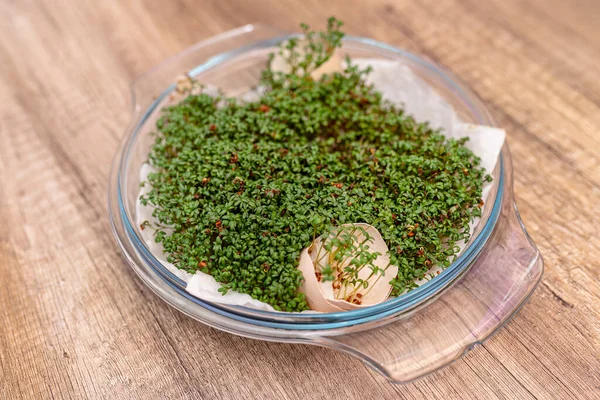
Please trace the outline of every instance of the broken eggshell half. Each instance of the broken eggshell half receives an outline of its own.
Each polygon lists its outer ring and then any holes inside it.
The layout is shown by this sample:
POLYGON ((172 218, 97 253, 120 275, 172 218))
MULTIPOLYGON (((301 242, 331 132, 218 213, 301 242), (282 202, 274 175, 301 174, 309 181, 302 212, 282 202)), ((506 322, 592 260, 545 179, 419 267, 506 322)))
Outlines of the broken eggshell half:
MULTIPOLYGON (((309 307, 315 311, 328 312, 337 312, 357 309, 375 305, 387 300, 392 289, 390 282, 397 275, 398 267, 390 264, 387 256, 388 248, 380 233, 373 226, 363 223, 341 225, 341 228, 354 227, 358 228, 354 239, 355 243, 364 241, 366 232, 370 238, 368 242, 368 252, 379 254, 372 264, 385 272, 372 275, 372 269, 367 267, 362 268, 358 274, 358 278, 368 282, 368 287, 357 287, 348 283, 340 287, 334 288, 335 281, 321 281, 317 278, 317 274, 322 268, 323 260, 327 258, 320 256, 318 261, 317 256, 322 251, 323 241, 328 238, 318 238, 307 248, 302 251, 299 263, 299 268, 303 275, 304 279, 301 289, 305 294, 309 307), (347 293, 356 292, 352 299, 340 298, 340 291, 347 293)), ((343 269, 353 259, 349 257, 338 269, 343 269)))

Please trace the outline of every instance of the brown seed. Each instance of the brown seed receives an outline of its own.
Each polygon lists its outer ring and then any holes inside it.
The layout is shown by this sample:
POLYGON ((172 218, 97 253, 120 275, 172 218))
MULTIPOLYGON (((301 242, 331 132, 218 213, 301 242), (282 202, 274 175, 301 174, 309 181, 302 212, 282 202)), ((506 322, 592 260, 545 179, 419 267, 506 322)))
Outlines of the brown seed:
POLYGON ((270 109, 270 107, 266 105, 262 104, 259 108, 259 109, 261 112, 265 112, 265 113, 269 111, 270 109))
POLYGON ((345 300, 353 304, 360 305, 361 305, 362 302, 363 301, 356 297, 349 297, 345 300))
POLYGON ((202 261, 198 263, 198 267, 201 268, 203 268, 207 266, 207 262, 206 261, 202 261))

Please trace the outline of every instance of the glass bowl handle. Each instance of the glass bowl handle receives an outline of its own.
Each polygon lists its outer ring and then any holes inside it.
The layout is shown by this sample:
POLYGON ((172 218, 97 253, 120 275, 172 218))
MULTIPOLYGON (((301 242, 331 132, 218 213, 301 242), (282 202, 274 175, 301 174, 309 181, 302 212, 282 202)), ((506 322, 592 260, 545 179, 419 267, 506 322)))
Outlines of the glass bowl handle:
POLYGON ((489 337, 515 314, 526 302, 540 281, 543 271, 543 260, 538 250, 527 234, 513 199, 511 179, 506 187, 500 216, 488 242, 472 266, 449 287, 435 298, 408 313, 382 321, 385 325, 361 332, 343 334, 338 336, 325 336, 315 339, 316 344, 337 349, 352 354, 394 382, 408 382, 430 373, 458 359, 469 350, 489 337))

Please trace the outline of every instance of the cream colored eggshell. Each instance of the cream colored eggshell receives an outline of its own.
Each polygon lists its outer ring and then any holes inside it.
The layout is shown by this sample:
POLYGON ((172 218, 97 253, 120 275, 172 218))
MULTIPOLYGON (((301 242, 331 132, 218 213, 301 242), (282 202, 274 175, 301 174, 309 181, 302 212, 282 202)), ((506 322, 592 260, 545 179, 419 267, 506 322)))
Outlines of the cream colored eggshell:
MULTIPOLYGON (((338 300, 334 299, 334 293, 330 282, 318 282, 314 273, 315 269, 316 255, 322 243, 319 237, 311 244, 314 249, 311 255, 306 248, 300 258, 299 267, 305 278, 302 290, 305 292, 309 305, 312 309, 320 311, 334 311, 349 310, 366 307, 385 301, 388 298, 392 288, 390 282, 396 275, 398 270, 397 266, 391 265, 387 268, 383 276, 378 279, 374 277, 369 278, 371 282, 377 280, 363 300, 362 304, 358 305, 342 300, 338 300)), ((363 223, 358 223, 354 224, 345 224, 340 227, 355 226, 363 228, 374 239, 370 244, 370 249, 381 254, 373 263, 379 267, 385 268, 389 261, 387 256, 388 248, 380 233, 373 226, 363 223)), ((366 279, 370 275, 370 270, 366 269, 358 274, 362 279, 366 279)), ((360 239, 363 235, 359 232, 356 237, 360 239)))
POLYGON ((316 311, 327 312, 338 312, 343 310, 337 306, 331 304, 326 300, 315 274, 315 270, 313 262, 307 248, 302 251, 299 262, 299 268, 303 275, 304 279, 301 288, 302 292, 304 292, 306 296, 307 302, 310 308, 316 311))
MULTIPOLYGON (((331 298, 326 298, 327 302, 345 310, 349 310, 367 307, 383 302, 388 298, 392 288, 390 281, 397 275, 398 267, 395 265, 390 265, 385 271, 384 275, 379 278, 367 295, 363 297, 361 306, 342 300, 338 300, 331 298)), ((381 254, 373 263, 380 268, 385 268, 389 262, 389 258, 387 257, 388 247, 378 230, 374 227, 365 223, 357 223, 353 224, 345 224, 341 227, 352 226, 362 227, 374 240, 370 243, 370 250, 381 254)), ((359 274, 359 278, 366 279, 369 275, 371 270, 363 269, 359 274)), ((376 281, 377 277, 371 277, 370 282, 376 281)), ((356 238, 360 239, 363 235, 359 232, 356 238)))

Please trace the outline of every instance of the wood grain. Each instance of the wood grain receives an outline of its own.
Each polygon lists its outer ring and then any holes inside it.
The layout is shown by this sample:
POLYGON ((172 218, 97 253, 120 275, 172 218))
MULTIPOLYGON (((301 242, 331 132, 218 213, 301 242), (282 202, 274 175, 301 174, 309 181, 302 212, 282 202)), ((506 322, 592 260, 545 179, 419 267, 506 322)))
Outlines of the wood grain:
POLYGON ((318 1, 232 0, 129 1, 1 0, 0 5, 0 337, 0 398, 7 398, 353 398, 600 398, 600 80, 600 3, 593 0, 562 2, 558 0, 428 0, 318 1), (403 386, 392 385, 354 359, 326 349, 246 340, 208 328, 174 311, 146 289, 121 258, 108 229, 106 195, 109 166, 129 117, 128 82, 161 60, 209 36, 253 21, 293 30, 301 20, 318 27, 329 14, 343 19, 350 34, 369 36, 423 55, 452 71, 478 93, 507 132, 514 160, 516 195, 523 219, 547 262, 542 284, 518 316, 496 335, 455 364, 417 382, 403 386))

